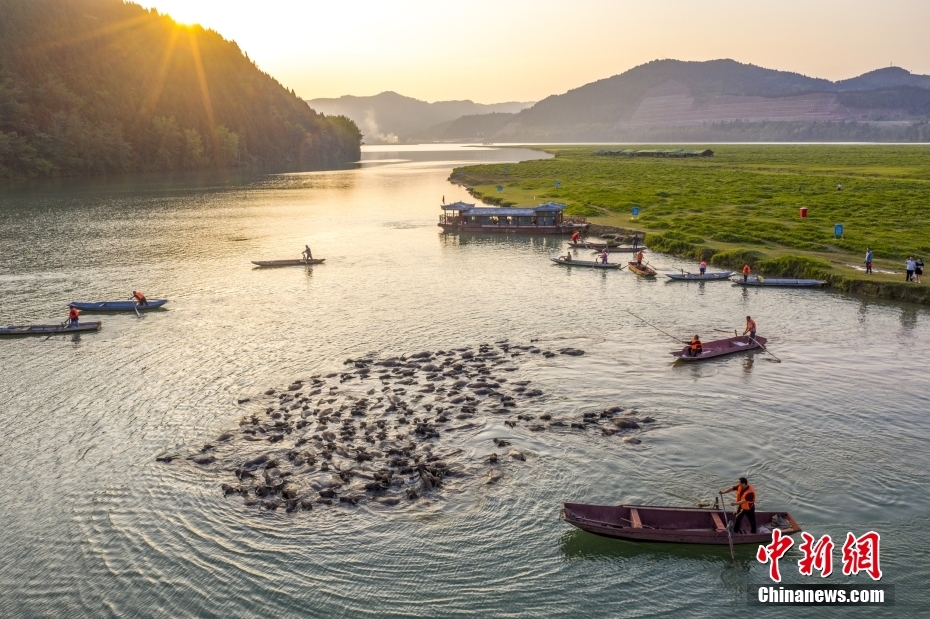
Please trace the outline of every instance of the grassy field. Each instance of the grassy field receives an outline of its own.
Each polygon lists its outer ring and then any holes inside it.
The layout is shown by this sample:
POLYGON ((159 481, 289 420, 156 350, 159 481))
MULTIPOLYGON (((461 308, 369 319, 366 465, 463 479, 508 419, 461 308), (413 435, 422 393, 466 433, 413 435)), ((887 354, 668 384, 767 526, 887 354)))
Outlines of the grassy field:
POLYGON ((761 272, 774 275, 827 277, 836 287, 927 302, 930 298, 925 292, 877 292, 880 283, 903 280, 903 274, 866 276, 847 265, 861 265, 867 245, 874 250, 877 268, 903 272, 903 260, 910 254, 930 260, 930 147, 883 145, 714 145, 714 157, 677 159, 594 156, 595 146, 545 146, 556 158, 512 164, 478 165, 455 169, 450 180, 469 186, 474 195, 490 203, 521 206, 552 200, 569 204, 568 213, 587 216, 593 223, 647 232, 647 244, 657 250, 697 259, 703 257, 720 266, 739 267, 747 260, 761 272), (834 223, 844 225, 843 238, 834 238, 834 223), (806 220, 799 217, 800 207, 809 208, 806 220), (639 218, 631 218, 632 207, 639 206, 639 218), (874 284, 855 284, 854 279, 874 284))

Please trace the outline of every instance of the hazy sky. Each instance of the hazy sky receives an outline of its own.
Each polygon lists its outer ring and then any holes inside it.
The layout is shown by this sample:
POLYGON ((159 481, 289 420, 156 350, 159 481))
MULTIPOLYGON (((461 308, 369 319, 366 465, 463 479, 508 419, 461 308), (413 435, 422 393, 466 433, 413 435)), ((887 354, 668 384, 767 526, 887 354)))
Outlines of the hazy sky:
POLYGON ((376 94, 387 89, 429 101, 466 98, 485 103, 513 100, 532 101, 616 74, 656 58, 700 60, 724 58, 836 80, 894 63, 916 73, 930 74, 930 0, 328 0, 136 0, 187 23, 199 23, 236 42, 263 69, 305 98, 376 94))

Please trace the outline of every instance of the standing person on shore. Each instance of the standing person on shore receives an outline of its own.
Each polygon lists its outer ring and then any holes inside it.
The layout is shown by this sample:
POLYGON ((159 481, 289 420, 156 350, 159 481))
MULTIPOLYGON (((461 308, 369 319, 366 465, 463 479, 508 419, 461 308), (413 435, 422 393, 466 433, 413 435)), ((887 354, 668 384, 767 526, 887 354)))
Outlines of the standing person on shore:
POLYGON ((865 257, 866 274, 872 274, 873 252, 868 246, 865 257))
POLYGON ((748 281, 748 277, 751 272, 751 268, 748 264, 744 264, 744 266, 742 269, 743 281, 744 283, 748 281))
POLYGON ((639 243, 639 239, 638 234, 634 234, 632 240, 632 246, 634 251, 636 251, 638 247, 639 243))
POLYGON ((910 282, 913 280, 915 269, 916 271, 916 263, 913 257, 909 256, 906 261, 905 268, 906 266, 906 281, 910 282))
POLYGON ((919 256, 915 262, 915 271, 914 275, 916 283, 921 283, 921 276, 923 273, 923 268, 924 264, 921 258, 919 256))

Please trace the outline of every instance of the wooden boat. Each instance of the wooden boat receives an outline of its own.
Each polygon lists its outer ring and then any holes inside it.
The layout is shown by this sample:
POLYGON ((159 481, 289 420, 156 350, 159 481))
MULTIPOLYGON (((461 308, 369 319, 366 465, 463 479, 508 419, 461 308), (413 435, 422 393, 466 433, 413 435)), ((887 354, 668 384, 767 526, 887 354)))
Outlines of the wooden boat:
POLYGON ((704 275, 699 274, 689 273, 665 273, 666 277, 676 281, 711 281, 726 280, 734 273, 732 272, 705 273, 704 275))
POLYGON ((639 265, 634 261, 628 262, 630 271, 639 276, 644 277, 656 277, 657 271, 653 268, 644 263, 639 265))
POLYGON ((565 260, 561 258, 550 258, 551 261, 564 266, 571 266, 606 269, 619 269, 623 267, 623 265, 618 263, 604 263, 592 261, 572 260, 565 260))
POLYGON ((823 287, 827 283, 821 280, 807 279, 774 278, 754 277, 750 277, 744 282, 742 278, 732 280, 735 284, 743 286, 755 286, 813 288, 823 287))
POLYGON ((50 335, 95 331, 99 330, 101 326, 102 322, 80 322, 78 326, 74 327, 62 326, 64 324, 44 325, 9 326, 0 328, 0 336, 50 335))
POLYGON ((605 249, 611 250, 620 246, 620 242, 608 242, 604 243, 590 242, 578 242, 570 241, 569 244, 572 249, 587 249, 601 251, 605 249))
POLYGON ((636 246, 638 247, 620 245, 603 247, 597 247, 590 244, 585 245, 583 244, 570 244, 572 248, 583 249, 589 249, 598 252, 606 251, 609 253, 633 253, 639 251, 645 251, 649 248, 642 246, 636 246))
POLYGON ((767 339, 761 336, 756 336, 753 340, 747 336, 742 336, 710 341, 702 343, 703 352, 699 355, 693 357, 688 354, 690 346, 686 346, 682 349, 669 353, 680 360, 689 362, 705 360, 711 358, 760 348, 765 345, 767 339))
POLYGON ((771 529, 779 528, 785 536, 800 532, 801 528, 788 511, 756 511, 757 530, 760 524, 769 531, 749 534, 749 524, 744 517, 740 532, 733 532, 728 536, 726 523, 733 519, 733 514, 725 514, 720 508, 688 508, 632 505, 605 506, 569 503, 563 503, 560 517, 567 523, 578 528, 598 535, 634 541, 644 541, 728 545, 731 537, 734 544, 763 544, 772 541, 771 529))
POLYGON ((114 301, 92 302, 73 302, 68 305, 84 312, 122 312, 120 311, 133 312, 134 310, 143 311, 157 309, 165 305, 168 301, 165 299, 158 299, 156 300, 149 300, 147 305, 137 305, 132 301, 114 301))
POLYGON ((312 259, 308 260, 304 259, 289 259, 287 260, 276 260, 256 261, 252 261, 252 263, 260 267, 272 267, 295 266, 300 266, 320 264, 326 260, 324 259, 312 259))

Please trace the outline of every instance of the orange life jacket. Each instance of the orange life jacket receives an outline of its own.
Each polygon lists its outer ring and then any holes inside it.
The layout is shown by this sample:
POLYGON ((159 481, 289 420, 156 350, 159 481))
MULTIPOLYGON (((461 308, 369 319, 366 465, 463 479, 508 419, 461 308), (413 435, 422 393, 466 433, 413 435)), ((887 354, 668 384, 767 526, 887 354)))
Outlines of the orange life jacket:
POLYGON ((756 323, 753 319, 747 320, 745 328, 751 332, 755 332, 757 328, 756 323))
POLYGON ((78 310, 74 307, 69 308, 69 320, 73 320, 78 318, 79 314, 78 310))
POLYGON ((645 255, 641 252, 638 252, 636 256, 637 262, 641 262, 644 256, 645 255))
POLYGON ((756 497, 754 487, 748 484, 744 490, 738 486, 736 488, 736 502, 738 503, 741 501, 746 500, 747 504, 738 506, 745 512, 754 507, 756 497))
POLYGON ((694 351, 702 349, 702 344, 700 340, 695 338, 696 339, 692 339, 690 346, 692 351, 694 351))
POLYGON ((572 238, 573 241, 576 242, 580 239, 580 235, 578 232, 574 232, 571 238, 572 238))
POLYGON ((750 266, 747 264, 743 266, 742 272, 744 275, 748 275, 751 271, 750 266))
POLYGON ((145 298, 143 294, 141 292, 137 291, 133 293, 133 297, 138 300, 141 301, 145 298))
POLYGON ((701 267, 699 268, 706 268, 707 266, 707 265, 706 261, 702 261, 699 266, 701 267))

